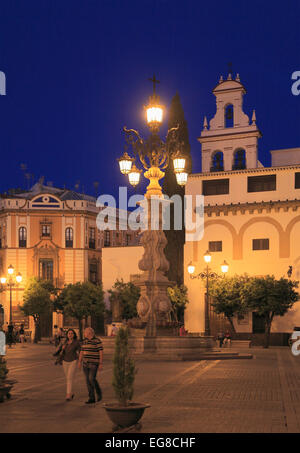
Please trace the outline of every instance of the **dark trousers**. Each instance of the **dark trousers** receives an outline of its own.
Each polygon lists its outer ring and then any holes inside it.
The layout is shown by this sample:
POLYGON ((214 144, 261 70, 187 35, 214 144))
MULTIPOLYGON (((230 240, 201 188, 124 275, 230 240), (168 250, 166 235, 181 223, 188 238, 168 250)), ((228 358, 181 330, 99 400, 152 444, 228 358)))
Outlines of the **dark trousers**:
POLYGON ((89 363, 83 365, 83 369, 85 376, 89 395, 89 399, 95 401, 95 392, 96 392, 99 399, 103 398, 102 397, 102 392, 98 382, 96 378, 98 369, 98 364, 93 364, 89 363))

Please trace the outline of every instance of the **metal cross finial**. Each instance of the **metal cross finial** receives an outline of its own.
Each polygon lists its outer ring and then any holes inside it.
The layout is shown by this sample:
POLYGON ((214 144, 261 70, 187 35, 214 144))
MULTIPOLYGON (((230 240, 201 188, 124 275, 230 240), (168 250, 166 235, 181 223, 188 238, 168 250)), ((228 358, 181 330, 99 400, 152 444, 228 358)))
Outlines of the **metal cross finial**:
POLYGON ((153 93, 156 94, 155 92, 156 88, 155 84, 156 85, 158 83, 160 83, 160 81, 155 78, 155 76, 154 74, 152 80, 151 78, 147 79, 152 82, 153 82, 153 93))
POLYGON ((232 74, 231 75, 233 74, 232 66, 232 62, 229 62, 228 65, 228 74, 232 74))

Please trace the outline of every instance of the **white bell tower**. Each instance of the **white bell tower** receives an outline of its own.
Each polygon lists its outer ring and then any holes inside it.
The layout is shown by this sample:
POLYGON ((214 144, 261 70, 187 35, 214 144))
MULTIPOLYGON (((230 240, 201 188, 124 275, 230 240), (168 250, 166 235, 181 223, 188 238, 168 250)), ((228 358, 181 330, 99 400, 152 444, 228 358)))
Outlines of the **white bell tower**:
POLYGON ((209 172, 239 170, 247 168, 255 168, 261 165, 258 160, 258 139, 262 135, 256 124, 256 118, 254 109, 252 116, 250 125, 249 117, 243 112, 243 97, 246 91, 240 80, 238 73, 234 81, 230 72, 225 82, 221 76, 218 85, 214 88, 213 93, 216 97, 216 105, 217 109, 215 115, 208 124, 206 117, 204 119, 203 129, 201 135, 198 139, 202 146, 202 172, 209 172))

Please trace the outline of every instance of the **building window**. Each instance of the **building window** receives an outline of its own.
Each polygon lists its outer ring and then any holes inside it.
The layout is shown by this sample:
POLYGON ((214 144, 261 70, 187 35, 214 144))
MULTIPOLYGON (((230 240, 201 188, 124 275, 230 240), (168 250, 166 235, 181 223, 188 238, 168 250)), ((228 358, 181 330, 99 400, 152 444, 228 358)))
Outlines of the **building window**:
POLYGON ((272 191, 276 190, 276 175, 265 175, 263 176, 258 176, 248 177, 248 192, 272 191))
POLYGON ((300 188, 300 172, 296 172, 295 175, 295 189, 296 189, 300 188))
POLYGON ((245 150, 243 149, 238 149, 234 154, 234 160, 232 169, 234 170, 238 170, 245 169, 246 167, 246 157, 245 150))
POLYGON ((230 104, 226 106, 224 112, 224 124, 225 128, 230 128, 234 126, 233 117, 233 106, 234 105, 230 104))
POLYGON ((24 248, 26 247, 27 239, 27 231, 25 227, 20 227, 19 230, 19 246, 20 248, 24 248))
POLYGON ((68 248, 72 248, 73 246, 73 229, 69 227, 65 229, 65 247, 68 248))
POLYGON ((208 248, 210 252, 222 252, 222 241, 209 241, 209 243, 208 248))
POLYGON ((41 236, 44 237, 50 237, 51 235, 51 226, 48 224, 42 224, 42 231, 41 236))
POLYGON ((207 196, 210 195, 214 195, 229 194, 229 179, 215 179, 213 180, 204 180, 202 186, 202 194, 207 196))
POLYGON ((49 259, 40 259, 39 264, 39 276, 41 279, 53 281, 53 260, 49 259))
POLYGON ((269 239, 253 239, 252 244, 252 250, 269 250, 269 239))
POLYGON ((89 228, 89 248, 91 249, 95 249, 95 228, 89 228))
POLYGON ((97 263, 90 263, 89 266, 89 281, 96 284, 98 280, 97 277, 97 263))
POLYGON ((105 230, 104 233, 104 247, 106 247, 110 246, 110 232, 109 230, 105 230))
POLYGON ((210 169, 211 172, 222 171, 224 171, 223 154, 221 151, 218 151, 214 153, 212 157, 212 165, 210 169))

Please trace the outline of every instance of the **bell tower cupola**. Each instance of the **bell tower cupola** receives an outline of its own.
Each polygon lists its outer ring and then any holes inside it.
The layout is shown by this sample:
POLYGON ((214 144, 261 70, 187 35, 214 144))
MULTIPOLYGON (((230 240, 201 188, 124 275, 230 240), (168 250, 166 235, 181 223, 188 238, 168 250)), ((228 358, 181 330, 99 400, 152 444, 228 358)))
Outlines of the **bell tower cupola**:
POLYGON ((226 80, 221 76, 219 82, 212 92, 216 98, 216 115, 208 122, 206 116, 205 118, 201 135, 198 139, 202 146, 202 172, 240 170, 248 168, 255 168, 261 165, 258 160, 258 139, 261 135, 256 123, 256 116, 254 110, 250 121, 248 115, 243 112, 243 97, 247 92, 240 80, 239 74, 237 74, 234 80, 230 71, 226 80))

